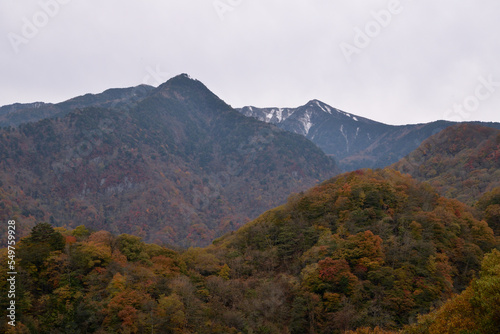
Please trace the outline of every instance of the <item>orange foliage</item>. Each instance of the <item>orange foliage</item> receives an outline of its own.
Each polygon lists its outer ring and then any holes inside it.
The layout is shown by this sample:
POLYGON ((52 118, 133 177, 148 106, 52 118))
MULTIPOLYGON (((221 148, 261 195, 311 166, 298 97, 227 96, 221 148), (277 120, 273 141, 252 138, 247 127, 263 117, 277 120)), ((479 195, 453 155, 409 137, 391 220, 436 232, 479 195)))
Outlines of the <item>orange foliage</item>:
POLYGON ((447 302, 437 313, 436 321, 429 327, 429 334, 456 333, 467 330, 473 331, 478 327, 474 319, 474 310, 469 301, 472 295, 471 289, 469 288, 462 293, 462 294, 447 302))
POLYGON ((70 244, 70 245, 75 243, 77 241, 76 238, 76 237, 69 235, 65 237, 65 242, 66 244, 70 244))

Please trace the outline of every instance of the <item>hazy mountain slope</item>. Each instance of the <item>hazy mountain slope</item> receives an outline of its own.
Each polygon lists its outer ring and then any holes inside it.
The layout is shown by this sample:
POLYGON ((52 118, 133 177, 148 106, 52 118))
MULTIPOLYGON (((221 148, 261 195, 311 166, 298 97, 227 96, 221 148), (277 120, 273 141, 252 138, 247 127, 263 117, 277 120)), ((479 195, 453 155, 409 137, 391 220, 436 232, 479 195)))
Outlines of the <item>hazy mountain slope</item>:
POLYGON ((386 131, 390 126, 346 113, 323 103, 317 100, 311 100, 306 105, 296 108, 264 108, 246 107, 239 109, 241 113, 249 117, 253 117, 276 125, 285 130, 303 135, 317 144, 326 153, 335 156, 339 161, 360 151, 370 145, 376 138, 377 133, 386 131))
POLYGON ((35 122, 46 118, 61 117, 77 108, 95 107, 114 108, 124 107, 129 108, 135 103, 146 97, 155 87, 145 85, 141 85, 136 87, 114 89, 110 89, 98 94, 88 94, 71 99, 57 104, 38 102, 26 104, 22 104, 18 103, 0 107, 0 127, 13 126, 29 122, 35 122))
POLYGON ((339 172, 334 163, 316 146, 301 136, 289 133, 270 125, 240 115, 211 92, 200 82, 181 74, 149 93, 147 97, 126 107, 107 109, 95 107, 77 110, 60 119, 46 119, 36 123, 22 124, 18 128, 0 130, 0 179, 4 188, 16 185, 27 196, 36 200, 44 210, 52 215, 54 224, 74 227, 81 224, 118 233, 126 232, 142 236, 147 240, 185 246, 208 244, 214 237, 231 230, 266 210, 283 202, 290 193, 305 189, 339 172))
MULTIPOLYGON (((335 157, 339 162, 339 166, 346 171, 362 168, 381 168, 396 162, 418 147, 428 137, 455 123, 446 121, 436 121, 431 123, 396 126, 384 124, 342 111, 317 100, 313 100, 297 108, 267 108, 245 107, 237 110, 243 114, 276 125, 285 130, 303 135, 315 143, 326 153, 335 157)), ((500 128, 500 123, 484 123, 485 125, 500 128)))
POLYGON ((473 124, 459 124, 447 128, 439 133, 428 138, 414 151, 391 167, 404 173, 408 173, 418 180, 427 181, 432 185, 442 194, 451 198, 456 198, 466 203, 473 204, 484 193, 500 186, 500 130, 473 124))

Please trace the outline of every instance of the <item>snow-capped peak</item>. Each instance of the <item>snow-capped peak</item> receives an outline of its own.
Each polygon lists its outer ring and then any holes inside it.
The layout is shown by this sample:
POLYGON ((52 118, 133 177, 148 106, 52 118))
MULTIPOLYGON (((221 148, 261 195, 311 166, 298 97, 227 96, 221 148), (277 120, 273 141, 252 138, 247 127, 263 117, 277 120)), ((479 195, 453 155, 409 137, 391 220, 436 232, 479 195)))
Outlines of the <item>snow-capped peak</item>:
POLYGON ((340 110, 336 108, 330 106, 318 100, 314 99, 314 100, 309 101, 307 105, 308 106, 316 108, 316 107, 320 109, 322 112, 327 113, 332 115, 335 112, 350 118, 354 120, 354 121, 358 121, 357 117, 346 112, 340 110))
POLYGON ((331 107, 324 103, 318 100, 311 100, 307 105, 312 107, 316 107, 317 106, 322 111, 325 113, 332 114, 332 107, 331 107))
POLYGON ((332 114, 331 113, 331 109, 329 109, 327 105, 322 105, 319 101, 315 101, 315 104, 322 110, 326 113, 332 114))

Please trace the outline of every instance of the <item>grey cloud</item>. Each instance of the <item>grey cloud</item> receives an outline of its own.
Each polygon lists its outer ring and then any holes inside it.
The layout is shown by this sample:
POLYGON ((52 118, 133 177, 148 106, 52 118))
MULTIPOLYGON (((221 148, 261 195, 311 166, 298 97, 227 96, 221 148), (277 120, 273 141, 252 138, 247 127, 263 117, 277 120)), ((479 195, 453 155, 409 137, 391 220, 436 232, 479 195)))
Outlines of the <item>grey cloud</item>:
MULTIPOLYGON (((500 82, 500 45, 494 36, 500 25, 497 18, 500 6, 497 1, 419 1, 403 0, 399 1, 400 13, 392 15, 388 24, 370 38, 370 43, 353 56, 349 64, 339 46, 342 42, 354 45, 355 29, 364 29, 375 21, 374 15, 390 8, 392 1, 374 1, 236 0, 150 1, 112 0, 108 1, 48 0, 18 2, 9 0, 0 3, 0 58, 1 62, 0 105, 37 101, 56 102, 89 92, 97 93, 111 87, 124 87, 143 83, 151 69, 159 69, 165 78, 186 72, 203 82, 225 101, 236 107, 250 104, 257 106, 297 106, 315 98, 354 114, 393 124, 422 122, 454 116, 447 115, 446 110, 473 94, 479 78, 492 75, 500 82), (22 30, 26 20, 32 23, 36 16, 43 19, 43 12, 47 13, 48 21, 35 36, 20 44, 16 53, 9 39, 9 32, 23 37, 22 30), (213 4, 226 5, 223 14, 213 4), (53 16, 43 8, 57 8, 53 16)), ((500 87, 462 120, 499 121, 500 87)))

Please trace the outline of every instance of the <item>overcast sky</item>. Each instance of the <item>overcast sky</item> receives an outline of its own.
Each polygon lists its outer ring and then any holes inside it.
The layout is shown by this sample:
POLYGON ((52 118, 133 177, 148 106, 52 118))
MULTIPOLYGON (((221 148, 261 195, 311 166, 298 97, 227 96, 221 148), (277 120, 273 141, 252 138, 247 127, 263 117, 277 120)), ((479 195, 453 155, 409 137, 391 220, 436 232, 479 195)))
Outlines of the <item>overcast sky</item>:
POLYGON ((297 107, 314 98, 348 112, 391 124, 418 123, 440 119, 500 121, 500 1, 404 0, 397 1, 321 0, 52 0, 29 1, 1 0, 0 8, 0 105, 22 102, 58 102, 87 93, 98 93, 108 88, 133 86, 144 83, 156 86, 179 73, 187 73, 201 81, 218 96, 234 107, 249 105, 260 107, 297 107))

